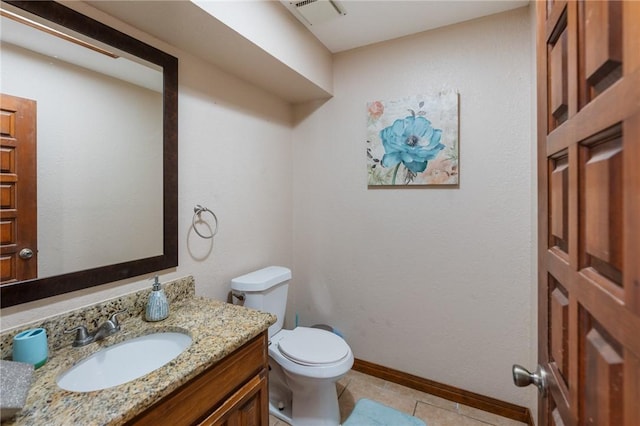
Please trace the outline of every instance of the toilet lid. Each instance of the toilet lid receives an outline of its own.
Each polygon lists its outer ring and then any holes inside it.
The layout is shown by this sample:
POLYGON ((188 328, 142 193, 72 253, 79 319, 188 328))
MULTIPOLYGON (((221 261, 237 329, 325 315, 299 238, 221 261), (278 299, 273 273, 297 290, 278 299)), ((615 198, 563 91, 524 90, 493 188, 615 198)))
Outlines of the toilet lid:
POLYGON ((313 365, 333 363, 339 361, 348 355, 349 348, 345 341, 338 336, 328 331, 312 328, 298 327, 278 342, 278 347, 284 356, 297 363, 305 365, 313 365))

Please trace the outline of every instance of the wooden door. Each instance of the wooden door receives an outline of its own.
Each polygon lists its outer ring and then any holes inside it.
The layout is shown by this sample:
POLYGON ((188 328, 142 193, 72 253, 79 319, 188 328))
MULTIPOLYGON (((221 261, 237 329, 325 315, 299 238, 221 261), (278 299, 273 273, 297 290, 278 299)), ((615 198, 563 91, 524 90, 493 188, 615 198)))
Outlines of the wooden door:
POLYGON ((549 0, 536 3, 537 17, 538 155, 539 213, 539 364, 548 374, 548 395, 539 399, 539 420, 542 425, 640 426, 640 1, 571 1, 549 0))
POLYGON ((0 97, 0 244, 0 284, 7 284, 17 281, 32 279, 37 277, 37 207, 36 142, 36 101, 3 94, 0 97))

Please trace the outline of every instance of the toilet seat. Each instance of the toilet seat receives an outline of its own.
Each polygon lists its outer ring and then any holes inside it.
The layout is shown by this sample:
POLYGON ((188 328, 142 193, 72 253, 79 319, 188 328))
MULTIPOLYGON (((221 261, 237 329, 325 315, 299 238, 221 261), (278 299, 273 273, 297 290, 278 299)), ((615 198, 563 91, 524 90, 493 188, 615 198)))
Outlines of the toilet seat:
POLYGON ((301 365, 312 366, 320 366, 329 364, 333 364, 342 360, 349 355, 350 351, 349 347, 343 339, 336 335, 328 331, 319 329, 303 327, 298 327, 278 341, 278 347, 283 356, 291 361, 301 365))

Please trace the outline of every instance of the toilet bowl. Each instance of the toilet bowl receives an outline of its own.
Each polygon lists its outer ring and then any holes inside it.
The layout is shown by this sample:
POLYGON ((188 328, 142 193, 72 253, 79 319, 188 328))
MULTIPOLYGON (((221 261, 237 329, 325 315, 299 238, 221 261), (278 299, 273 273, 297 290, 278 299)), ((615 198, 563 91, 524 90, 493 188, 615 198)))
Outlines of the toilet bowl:
POLYGON ((289 281, 292 275, 288 268, 270 267, 233 279, 231 286, 234 292, 243 294, 246 307, 253 308, 274 313, 279 320, 269 328, 269 399, 270 413, 293 426, 339 426, 340 417, 336 387, 336 382, 351 369, 354 359, 351 349, 341 337, 331 332, 317 328, 297 327, 292 330, 282 329, 289 281))
POLYGON ((291 391, 292 398, 290 413, 279 407, 287 406, 286 401, 270 401, 273 408, 279 408, 270 410, 275 416, 296 426, 335 426, 340 424, 340 417, 336 387, 336 381, 343 377, 351 368, 354 360, 352 351, 343 339, 328 331, 312 328, 298 327, 293 330, 281 330, 272 337, 269 352, 271 362, 276 364, 281 368, 271 369, 270 378, 280 375, 280 381, 286 383, 291 391))

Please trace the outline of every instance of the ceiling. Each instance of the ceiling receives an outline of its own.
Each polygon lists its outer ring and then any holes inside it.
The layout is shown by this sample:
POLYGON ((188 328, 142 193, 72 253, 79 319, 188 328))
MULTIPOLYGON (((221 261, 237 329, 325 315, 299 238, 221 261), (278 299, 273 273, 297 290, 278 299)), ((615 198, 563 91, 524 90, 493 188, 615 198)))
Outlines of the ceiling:
MULTIPOLYGON (((339 4, 346 12, 345 16, 336 14, 334 18, 311 25, 302 21, 307 27, 330 51, 334 53, 412 34, 526 6, 530 0, 415 0, 411 1, 401 0, 339 0, 339 4)), ((296 9, 292 4, 300 1, 280 0, 289 9, 296 9)))

